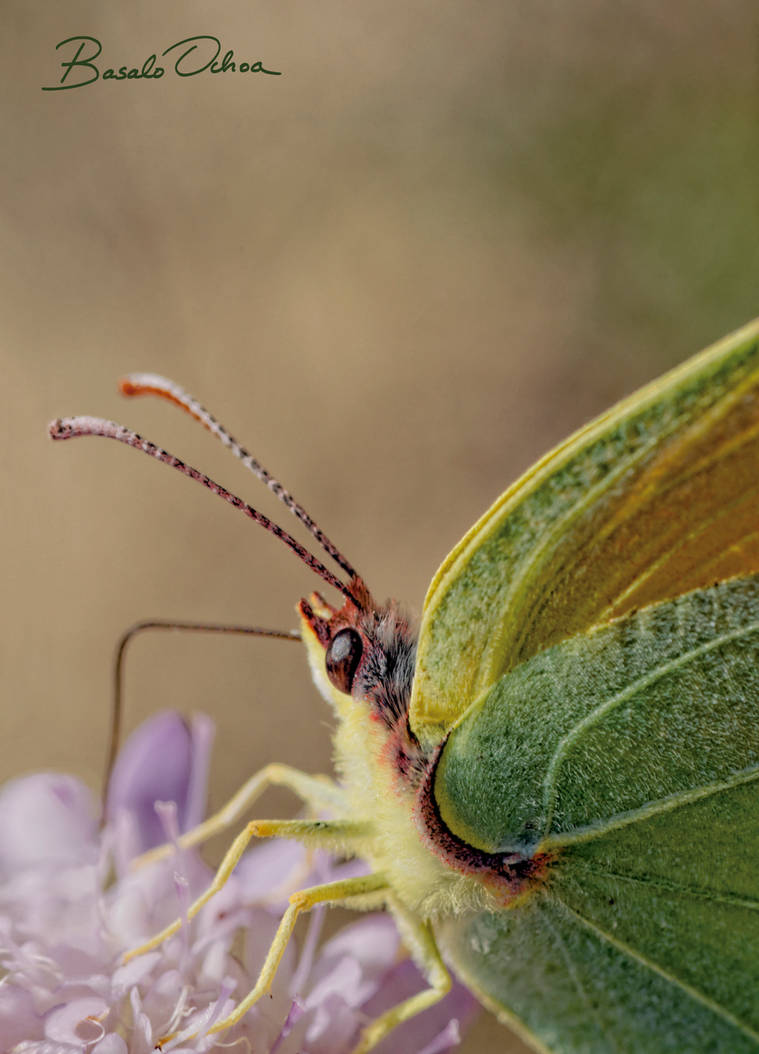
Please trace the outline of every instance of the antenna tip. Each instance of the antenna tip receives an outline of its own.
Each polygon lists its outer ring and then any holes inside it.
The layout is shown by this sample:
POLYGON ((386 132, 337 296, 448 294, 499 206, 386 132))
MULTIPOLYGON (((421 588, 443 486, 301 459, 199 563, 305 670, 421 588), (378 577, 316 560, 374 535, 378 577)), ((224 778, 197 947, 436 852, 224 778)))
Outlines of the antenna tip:
POLYGON ((185 396, 181 389, 170 380, 157 374, 140 372, 133 372, 119 379, 118 387, 121 394, 128 397, 150 394, 158 395, 173 401, 181 401, 180 397, 185 396))
POLYGON ((72 431, 66 420, 58 418, 50 422, 48 426, 48 435, 52 440, 64 439, 68 438, 72 435, 72 431))
POLYGON ((120 394, 127 396, 133 396, 141 393, 142 389, 135 383, 131 375, 119 378, 118 387, 120 394))

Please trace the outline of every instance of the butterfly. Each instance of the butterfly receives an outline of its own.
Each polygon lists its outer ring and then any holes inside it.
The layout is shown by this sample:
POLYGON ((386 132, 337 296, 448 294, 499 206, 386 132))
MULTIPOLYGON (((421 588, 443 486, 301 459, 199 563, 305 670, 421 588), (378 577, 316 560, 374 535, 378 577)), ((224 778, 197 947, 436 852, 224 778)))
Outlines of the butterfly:
MULTIPOLYGON (((390 910, 429 987, 369 1023, 355 1049, 362 1054, 449 990, 451 965, 479 999, 539 1052, 759 1052, 759 323, 755 321, 623 401, 550 452, 499 498, 449 554, 429 585, 418 635, 395 602, 377 603, 364 580, 303 509, 191 396, 165 378, 136 374, 122 385, 127 394, 153 393, 178 404, 213 432, 286 503, 340 570, 335 574, 280 527, 202 474, 123 427, 95 418, 67 418, 50 425, 54 439, 93 433, 119 439, 192 476, 275 534, 341 597, 335 605, 316 592, 297 605, 314 681, 335 712, 335 780, 272 764, 248 783, 239 803, 249 805, 268 783, 286 785, 328 820, 252 821, 238 838, 219 869, 222 881, 253 836, 291 837, 368 861, 370 873, 302 891, 292 898, 252 993, 215 1030, 231 1026, 267 989, 299 914, 321 903, 390 910)), ((183 837, 189 846, 229 823, 230 811, 183 837)), ((176 930, 177 923, 132 953, 142 953, 176 930)))

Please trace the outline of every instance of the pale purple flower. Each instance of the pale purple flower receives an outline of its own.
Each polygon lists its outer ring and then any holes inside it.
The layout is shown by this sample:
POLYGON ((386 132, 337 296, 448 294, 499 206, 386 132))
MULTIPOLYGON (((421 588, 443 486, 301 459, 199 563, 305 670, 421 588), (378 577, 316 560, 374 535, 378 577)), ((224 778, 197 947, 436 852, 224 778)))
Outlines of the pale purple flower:
MULTIPOLYGON (((348 1054, 367 1020, 424 986, 418 971, 401 952, 394 924, 386 915, 363 916, 320 945, 321 908, 304 925, 300 947, 290 943, 268 998, 264 998, 234 1029, 208 1036, 207 1031, 251 988, 291 891, 309 884, 347 876, 361 868, 358 863, 339 864, 287 842, 262 843, 245 854, 226 886, 177 935, 151 952, 122 965, 122 955, 183 913, 210 882, 211 872, 195 851, 183 851, 170 860, 130 871, 129 862, 136 854, 201 821, 212 733, 209 720, 196 717, 189 726, 174 713, 163 713, 138 729, 120 754, 109 788, 106 824, 100 829, 96 804, 87 789, 71 776, 42 773, 13 781, 0 790, 0 963, 6 974, 0 983, 0 1050, 19 1054, 148 1054, 162 1035, 178 1033, 163 1049, 176 1053, 232 1049, 273 1054, 348 1054), (157 810, 155 802, 174 802, 157 810)), ((457 985, 442 1003, 396 1030, 377 1050, 379 1054, 443 1054, 457 1045, 459 1025, 472 1017, 476 1004, 464 989, 457 985)))

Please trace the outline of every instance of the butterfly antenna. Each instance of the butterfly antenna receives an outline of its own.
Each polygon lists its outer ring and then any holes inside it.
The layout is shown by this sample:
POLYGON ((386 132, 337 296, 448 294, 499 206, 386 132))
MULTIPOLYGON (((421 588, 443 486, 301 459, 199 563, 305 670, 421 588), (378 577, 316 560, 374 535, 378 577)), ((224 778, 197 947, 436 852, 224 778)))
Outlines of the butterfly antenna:
POLYGON ((359 576, 351 578, 351 589, 341 581, 284 529, 203 473, 129 429, 106 419, 83 415, 55 420, 49 426, 49 436, 56 441, 91 435, 115 439, 148 455, 198 482, 239 510, 279 539, 296 554, 302 562, 318 575, 321 579, 339 591, 360 610, 365 609, 367 590, 359 576))
POLYGON ((253 636, 300 642, 302 638, 298 631, 281 630, 233 624, 207 623, 178 620, 151 619, 137 622, 123 633, 117 645, 113 668, 113 689, 108 748, 102 792, 104 817, 107 794, 113 769, 119 748, 123 720, 124 670, 127 647, 136 636, 146 631, 158 630, 163 631, 253 636))
POLYGON ((150 373, 135 373, 126 376, 118 382, 121 393, 127 396, 149 394, 156 395, 178 406, 202 425, 241 461, 245 467, 267 486, 270 490, 308 530, 318 543, 352 580, 360 577, 343 554, 325 534, 307 512, 269 471, 247 451, 210 412, 191 395, 170 379, 150 373))

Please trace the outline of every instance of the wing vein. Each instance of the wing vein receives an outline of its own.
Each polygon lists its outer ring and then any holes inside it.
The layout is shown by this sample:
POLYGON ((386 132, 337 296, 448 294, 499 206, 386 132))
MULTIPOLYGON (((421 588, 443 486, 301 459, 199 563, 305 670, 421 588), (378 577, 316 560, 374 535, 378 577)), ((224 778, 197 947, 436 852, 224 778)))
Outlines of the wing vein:
POLYGON ((582 861, 573 860, 573 869, 580 870, 601 878, 608 878, 655 889, 664 892, 671 892, 680 896, 710 901, 732 907, 744 908, 751 911, 759 911, 759 900, 724 894, 706 889, 691 887, 679 883, 666 880, 647 878, 635 875, 621 873, 601 868, 593 867, 582 861))
POLYGON ((759 622, 752 622, 733 631, 721 635, 680 655, 676 658, 655 668, 612 697, 603 701, 574 725, 559 741, 547 769, 543 784, 543 797, 546 819, 544 830, 544 839, 548 839, 551 826, 553 822, 558 790, 559 769, 572 747, 588 729, 643 690, 655 684, 674 671, 686 666, 696 658, 718 649, 728 642, 742 639, 759 630, 759 622))
POLYGON ((617 814, 601 824, 590 825, 559 834, 545 836, 539 844, 538 851, 568 847, 575 844, 593 841, 622 828, 688 805, 759 779, 759 765, 755 765, 735 773, 727 780, 692 788, 646 804, 640 808, 617 814))
POLYGON ((711 998, 669 972, 651 960, 643 956, 630 946, 617 939, 589 919, 586 918, 557 897, 563 909, 579 923, 624 954, 661 977, 668 982, 678 987, 690 997, 738 1029, 754 1041, 759 1042, 759 1033, 711 998))
MULTIPOLYGON (((501 602, 504 610, 517 609, 519 595, 527 578, 534 581, 536 577, 536 568, 546 561, 560 539, 566 536, 569 526, 589 508, 623 476, 645 458, 659 443, 662 437, 657 437, 639 446, 628 458, 622 460, 597 483, 589 489, 552 522, 551 528, 543 532, 533 546, 512 572, 512 580, 501 602)), ((498 636, 483 653, 479 668, 481 672, 476 683, 480 686, 488 683, 491 678, 492 656, 500 653, 500 647, 496 647, 498 636)), ((556 473, 555 466, 552 473, 556 473)))
MULTIPOLYGON (((555 523, 550 531, 545 532, 540 542, 531 549, 526 563, 533 581, 536 577, 536 568, 545 562, 547 547, 551 545, 551 552, 556 548, 554 539, 566 532, 566 528, 577 516, 596 502, 619 476, 645 459, 646 455, 650 449, 664 446, 677 432, 680 420, 676 412, 650 443, 644 443, 612 472, 593 487, 589 488, 581 501, 577 501, 555 523)), ((697 418, 691 422, 689 428, 692 443, 709 432, 714 427, 715 421, 723 420, 740 400, 745 397, 746 388, 754 387, 757 379, 750 374, 734 387, 726 391, 697 418)), ((594 537, 595 545, 609 537, 619 524, 617 519, 611 518, 594 537)), ((515 599, 519 593, 519 579, 526 576, 515 567, 514 584, 507 595, 515 599)), ((691 468, 691 474, 704 469, 717 454, 713 452, 691 468)), ((742 435, 724 445, 723 451, 739 447, 747 441, 747 437, 742 435)), ((519 647, 530 623, 529 619, 522 617, 519 647)), ((656 490, 656 483, 649 483, 648 491, 650 497, 656 490)), ((749 440, 758 431, 755 427, 748 435, 749 440)), ((565 466, 553 466, 554 474, 565 466)), ((688 474, 684 474, 681 481, 688 480, 688 474)), ((674 405, 670 405, 670 410, 675 410, 674 405)), ((642 504, 645 492, 640 498, 642 504)), ((634 420, 632 415, 628 423, 634 420)))
MULTIPOLYGON (((661 571, 666 564, 708 531, 718 521, 734 515, 736 510, 750 500, 756 500, 756 487, 708 515, 702 515, 697 524, 692 530, 688 531, 673 545, 639 572, 632 580, 601 612, 596 621, 599 625, 615 617, 626 601, 649 580, 661 571)), ((699 565, 703 568, 704 578, 708 577, 708 567, 726 554, 722 552, 699 565)), ((748 540, 756 537, 759 532, 755 531, 741 537, 734 545, 743 544, 748 540)))
MULTIPOLYGON (((613 1044, 614 1049, 619 1049, 613 1037, 607 1033, 589 996, 581 980, 572 958, 561 935, 542 907, 538 907, 537 910, 542 923, 549 933, 554 945, 558 948, 572 982, 589 1015, 595 1022, 598 1031, 605 1042, 613 1044)), ((562 901, 562 907, 566 907, 562 901)))

